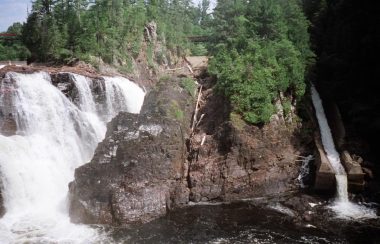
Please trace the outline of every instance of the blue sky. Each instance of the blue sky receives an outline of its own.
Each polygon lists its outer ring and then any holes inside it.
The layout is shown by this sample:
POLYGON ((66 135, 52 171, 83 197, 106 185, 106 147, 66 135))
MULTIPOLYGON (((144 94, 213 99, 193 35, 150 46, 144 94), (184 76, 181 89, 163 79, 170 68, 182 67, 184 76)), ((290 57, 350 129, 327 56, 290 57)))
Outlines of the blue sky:
MULTIPOLYGON (((8 30, 7 29, 12 23, 17 22, 24 22, 26 21, 27 13, 27 8, 31 6, 31 1, 29 0, 0 0, 0 32, 4 31, 8 30)), ((202 0, 193 0, 194 4, 198 4, 202 0)), ((217 0, 211 0, 211 2, 215 2, 217 0)))
POLYGON ((25 22, 27 14, 27 8, 28 4, 30 7, 30 0, 0 0, 0 31, 6 31, 7 29, 12 23, 17 22, 25 22))

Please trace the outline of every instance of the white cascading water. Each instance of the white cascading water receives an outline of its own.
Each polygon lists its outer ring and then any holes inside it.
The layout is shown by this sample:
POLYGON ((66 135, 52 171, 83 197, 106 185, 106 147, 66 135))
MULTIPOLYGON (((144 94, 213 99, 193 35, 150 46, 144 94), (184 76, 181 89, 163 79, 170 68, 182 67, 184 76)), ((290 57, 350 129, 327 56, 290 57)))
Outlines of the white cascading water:
MULTIPOLYGON (((26 74, 8 73, 6 78, 12 78, 16 83, 12 92, 12 112, 17 124, 17 135, 6 137, 0 134, 0 170, 3 187, 2 191, 6 213, 0 221, 0 243, 92 243, 101 241, 103 237, 90 227, 70 223, 67 206, 68 183, 73 180, 75 169, 90 160, 98 143, 103 139, 106 129, 106 122, 113 117, 101 115, 102 111, 97 111, 94 100, 90 90, 91 80, 79 75, 71 74, 78 92, 79 100, 79 108, 75 105, 56 88, 51 84, 49 76, 45 73, 26 74)), ((114 115, 121 111, 128 111, 134 113, 138 113, 142 105, 145 94, 137 85, 122 77, 111 78, 105 77, 106 81, 112 83, 112 87, 118 87, 109 92, 106 88, 105 93, 113 103, 113 110, 108 113, 114 115)), ((110 107, 107 100, 105 107, 110 107)))
POLYGON ((313 155, 308 155, 302 159, 302 164, 300 170, 300 172, 297 178, 297 179, 299 182, 301 188, 305 188, 309 186, 305 184, 305 177, 306 179, 309 175, 310 171, 310 162, 314 159, 313 155))
POLYGON ((316 113, 316 115, 320 129, 322 142, 326 155, 335 174, 337 191, 337 199, 331 207, 337 214, 341 218, 353 218, 357 219, 364 218, 375 218, 377 214, 373 210, 350 202, 348 198, 348 185, 346 171, 341 163, 339 154, 336 149, 334 143, 330 128, 323 108, 322 101, 315 87, 312 84, 311 89, 312 100, 316 113))

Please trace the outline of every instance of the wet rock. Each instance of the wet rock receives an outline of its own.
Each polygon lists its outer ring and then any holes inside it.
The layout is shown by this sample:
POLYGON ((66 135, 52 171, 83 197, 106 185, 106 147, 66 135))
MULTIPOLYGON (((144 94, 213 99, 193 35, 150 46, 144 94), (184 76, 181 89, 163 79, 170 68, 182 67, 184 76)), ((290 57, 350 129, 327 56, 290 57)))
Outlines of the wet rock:
POLYGON ((0 116, 0 131, 2 135, 7 136, 11 136, 16 134, 17 130, 17 125, 15 120, 14 119, 12 114, 8 114, 7 116, 1 115, 0 116))
POLYGON ((311 222, 313 219, 312 214, 309 212, 307 212, 303 214, 303 220, 309 222, 311 222))
POLYGON ((0 179, 0 219, 5 213, 4 201, 2 193, 3 189, 3 184, 1 178, 0 179))
POLYGON ((314 185, 314 189, 319 191, 334 192, 335 190, 335 174, 330 162, 328 159, 323 147, 321 139, 321 136, 317 131, 314 136, 314 139, 316 147, 315 157, 316 159, 316 177, 314 185))
POLYGON ((372 179, 370 180, 374 179, 374 175, 371 169, 364 167, 362 169, 363 171, 369 179, 372 179))
POLYGON ((56 73, 51 75, 51 80, 53 85, 57 87, 60 91, 68 97, 74 100, 77 95, 77 91, 73 92, 74 88, 76 90, 74 82, 73 82, 69 73, 56 73))
POLYGON ((166 213, 168 209, 183 205, 188 202, 188 194, 185 165, 186 155, 185 138, 190 118, 178 117, 176 116, 181 109, 185 115, 190 113, 192 103, 188 105, 189 96, 177 86, 177 82, 169 80, 159 84, 157 88, 148 94, 142 109, 140 115, 121 113, 108 124, 106 137, 99 145, 91 162, 75 170, 75 179, 70 185, 70 215, 73 222, 92 224, 96 223, 120 225, 149 221, 166 213))
POLYGON ((353 159, 350 154, 347 150, 344 150, 341 154, 341 161, 346 170, 347 174, 348 183, 348 187, 351 192, 360 192, 364 190, 364 184, 365 186, 364 177, 365 175, 359 162, 353 159))
POLYGON ((0 93, 1 98, 0 105, 0 134, 6 136, 11 136, 16 134, 17 130, 17 124, 15 120, 14 115, 13 96, 15 89, 15 83, 11 76, 6 75, 4 78, 0 79, 0 86, 1 84, 0 93))

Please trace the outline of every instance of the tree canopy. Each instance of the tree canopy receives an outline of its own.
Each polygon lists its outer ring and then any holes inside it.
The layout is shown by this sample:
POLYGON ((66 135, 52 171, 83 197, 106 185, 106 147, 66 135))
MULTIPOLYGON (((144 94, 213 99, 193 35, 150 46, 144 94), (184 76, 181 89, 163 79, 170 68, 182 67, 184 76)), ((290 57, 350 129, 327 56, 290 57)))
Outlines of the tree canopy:
POLYGON ((210 49, 213 55, 209 69, 211 73, 217 76, 218 81, 217 86, 220 91, 229 97, 235 111, 241 114, 246 121, 252 123, 263 123, 268 122, 275 111, 274 102, 282 91, 298 97, 303 95, 305 90, 305 73, 313 55, 310 49, 308 29, 309 23, 304 15, 300 2, 296 0, 283 1, 279 0, 256 0, 252 1, 240 0, 218 0, 214 13, 212 42, 214 46, 210 49))
POLYGON ((141 47, 145 25, 153 20, 157 24, 158 38, 165 43, 165 48, 172 50, 197 49, 186 40, 187 35, 202 33, 204 24, 210 19, 207 12, 209 1, 205 0, 198 6, 193 6, 190 0, 35 0, 22 32, 23 42, 31 52, 33 57, 41 61, 62 60, 77 57, 84 59, 90 55, 100 57, 106 62, 111 63, 118 59, 127 59, 138 55, 141 47))

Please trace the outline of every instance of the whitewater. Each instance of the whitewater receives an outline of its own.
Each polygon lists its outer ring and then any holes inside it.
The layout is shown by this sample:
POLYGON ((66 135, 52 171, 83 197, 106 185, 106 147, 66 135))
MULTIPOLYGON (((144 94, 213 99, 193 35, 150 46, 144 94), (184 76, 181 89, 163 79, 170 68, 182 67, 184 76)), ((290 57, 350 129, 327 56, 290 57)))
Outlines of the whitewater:
POLYGON ((134 83, 123 77, 104 77, 105 104, 97 104, 91 90, 93 80, 77 74, 69 74, 77 89, 79 100, 76 104, 67 97, 56 87, 51 83, 50 76, 46 73, 22 74, 9 72, 1 84, 0 105, 3 109, 8 104, 12 104, 5 109, 16 120, 17 128, 16 135, 7 137, 0 134, 0 165, 2 192, 6 213, 0 220, 0 243, 93 243, 102 241, 106 237, 94 229, 84 225, 71 224, 68 214, 68 183, 74 179, 74 172, 76 168, 90 161, 99 142, 104 138, 106 130, 106 124, 121 111, 139 113, 144 99, 144 91, 134 83))

